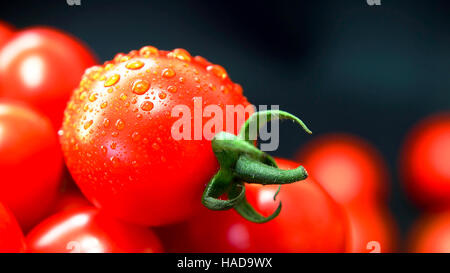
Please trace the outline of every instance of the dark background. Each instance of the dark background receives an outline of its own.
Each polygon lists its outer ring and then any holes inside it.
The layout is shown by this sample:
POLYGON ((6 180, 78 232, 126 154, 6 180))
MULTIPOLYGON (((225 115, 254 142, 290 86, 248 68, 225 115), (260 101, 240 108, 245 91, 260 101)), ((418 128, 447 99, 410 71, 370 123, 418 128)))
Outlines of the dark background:
MULTIPOLYGON (((450 1, 399 1, 381 0, 381 6, 369 6, 365 0, 341 1, 191 1, 81 0, 81 6, 69 6, 65 0, 40 1, 1 1, 0 18, 20 28, 36 25, 54 26, 71 33, 83 40, 95 51, 101 61, 111 59, 117 52, 126 52, 147 45, 153 45, 161 49, 185 48, 194 55, 201 55, 225 67, 233 80, 243 85, 245 94, 253 104, 279 104, 281 109, 295 114, 307 122, 316 135, 328 132, 349 132, 364 137, 378 147, 388 163, 392 176, 390 205, 404 235, 418 213, 402 190, 397 171, 398 152, 406 132, 419 119, 434 112, 450 108, 450 1)), ((282 126, 281 147, 275 154, 289 157, 295 153, 295 148, 311 138, 303 135, 299 129, 288 123, 282 126)))

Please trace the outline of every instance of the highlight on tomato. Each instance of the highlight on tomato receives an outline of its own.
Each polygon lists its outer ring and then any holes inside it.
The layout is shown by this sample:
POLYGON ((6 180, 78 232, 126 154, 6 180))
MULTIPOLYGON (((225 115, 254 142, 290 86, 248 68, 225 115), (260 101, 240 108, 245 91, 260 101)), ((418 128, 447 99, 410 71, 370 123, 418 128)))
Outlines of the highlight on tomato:
POLYGON ((420 217, 413 225, 408 236, 408 251, 415 253, 450 253, 450 211, 446 210, 439 212, 429 212, 420 217))
MULTIPOLYGON (((346 248, 348 225, 347 219, 342 209, 327 193, 319 184, 309 178, 303 181, 283 186, 274 201, 274 194, 278 191, 278 187, 274 185, 265 186, 252 184, 247 184, 246 188, 248 201, 254 206, 256 210, 266 215, 270 215, 277 207, 277 201, 281 202, 283 207, 279 215, 270 221, 262 224, 248 221, 232 210, 224 211, 214 211, 204 208, 201 213, 191 218, 187 222, 169 227, 162 227, 157 230, 169 252, 344 252, 346 248)), ((276 162, 281 169, 296 169, 300 164, 277 157, 276 162)))
POLYGON ((29 252, 38 253, 126 253, 130 252, 135 253, 149 253, 162 252, 162 247, 159 240, 153 231, 148 228, 134 225, 122 222, 100 211, 96 208, 89 206, 62 211, 49 217, 38 225, 27 235, 26 240, 29 252))
POLYGON ((17 221, 11 211, 5 207, 1 202, 0 204, 0 253, 18 253, 25 252, 26 248, 25 243, 25 239, 21 229, 17 221))
POLYGON ((61 125, 64 109, 73 90, 78 84, 86 68, 96 64, 96 59, 88 48, 77 39, 68 34, 58 30, 46 27, 33 27, 16 32, 0 50, 0 96, 25 102, 49 117, 56 131, 61 125))
POLYGON ((412 200, 416 202, 419 206, 434 210, 445 209, 450 205, 450 170, 449 166, 450 158, 450 112, 442 112, 430 116, 418 122, 410 131, 407 135, 402 148, 400 158, 400 175, 407 191, 412 200))
POLYGON ((33 110, 17 103, 5 102, 0 102, 0 126, 1 130, 0 145, 0 200, 12 211, 25 232, 43 218, 49 212, 58 192, 62 168, 62 157, 56 134, 48 118, 33 110))
POLYGON ((156 226, 173 223, 188 219, 202 208, 202 204, 213 210, 225 210, 233 208, 249 220, 256 222, 269 221, 279 213, 280 208, 276 209, 270 217, 263 217, 250 207, 245 200, 245 188, 242 181, 254 183, 275 184, 290 183, 307 178, 307 174, 303 167, 287 171, 280 171, 271 157, 255 147, 250 137, 250 129, 263 118, 291 119, 310 133, 301 120, 283 111, 253 113, 253 109, 243 94, 241 86, 231 81, 225 69, 198 56, 193 57, 185 50, 162 51, 150 46, 146 46, 126 54, 117 54, 113 60, 87 70, 78 87, 74 92, 67 106, 60 139, 68 168, 80 189, 91 202, 108 213, 129 222, 143 225, 156 226), (205 127, 198 127, 199 123, 219 130, 212 140, 204 136, 205 127), (215 120, 220 120, 211 124, 210 119, 213 114, 210 107, 214 107, 215 120), (173 128, 180 120, 185 122, 177 130, 173 128), (234 108, 230 118, 228 109, 229 105, 234 108), (226 126, 231 119, 233 126, 226 126), (174 134, 183 135, 178 139, 174 134))

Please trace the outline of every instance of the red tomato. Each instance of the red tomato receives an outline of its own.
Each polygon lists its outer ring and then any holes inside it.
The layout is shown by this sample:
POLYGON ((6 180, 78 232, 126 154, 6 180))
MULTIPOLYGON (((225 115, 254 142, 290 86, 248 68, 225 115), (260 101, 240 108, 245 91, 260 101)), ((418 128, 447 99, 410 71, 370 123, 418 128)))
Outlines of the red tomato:
POLYGON ((0 21, 0 47, 4 45, 12 36, 14 32, 13 28, 9 25, 5 23, 0 21))
POLYGON ((62 165, 62 159, 59 145, 53 128, 49 120, 40 114, 28 108, 15 104, 0 102, 0 200, 11 209, 25 231, 42 219, 50 209, 58 190, 62 165))
MULTIPOLYGON (((225 105, 249 105, 240 86, 232 82, 222 67, 213 65, 201 57, 192 57, 185 50, 177 49, 170 52, 160 51, 153 47, 147 46, 138 51, 132 51, 129 55, 119 54, 112 61, 91 69, 84 75, 79 87, 74 93, 66 109, 61 141, 67 165, 74 179, 84 194, 93 204, 126 221, 146 225, 161 225, 183 220, 202 207, 201 198, 205 185, 219 168, 213 152, 210 141, 202 136, 200 140, 187 139, 175 140, 172 134, 172 125, 181 118, 170 115, 175 106, 185 105, 190 110, 194 109, 194 105, 199 105, 199 111, 209 105, 215 105, 225 112, 225 105)), ((188 120, 193 131, 199 129, 195 124, 198 114, 190 112, 194 118, 188 120)), ((200 116, 200 120, 204 124, 210 119, 200 116)))
POLYGON ((91 204, 79 191, 75 190, 69 190, 59 194, 57 199, 52 209, 52 214, 62 211, 65 211, 80 207, 91 206, 91 204))
POLYGON ((433 207, 438 209, 442 207, 448 207, 450 204, 450 119, 450 113, 441 113, 427 118, 418 123, 410 132, 407 137, 403 146, 400 160, 401 170, 401 175, 408 191, 413 199, 419 204, 426 207, 433 207))
POLYGON ((450 211, 443 211, 441 212, 435 212, 424 216, 415 223, 409 235, 409 251, 417 253, 450 253, 450 211))
POLYGON ((306 169, 311 176, 326 189, 329 194, 339 203, 345 206, 367 204, 372 204, 385 198, 387 191, 387 179, 388 181, 387 168, 381 156, 376 149, 364 140, 356 136, 345 134, 328 134, 314 139, 301 149, 297 156, 298 161, 303 163, 306 169))
MULTIPOLYGON (((345 252, 346 246, 347 220, 341 208, 323 189, 320 185, 309 179, 292 184, 284 185, 276 199, 282 202, 282 209, 280 214, 274 219, 269 222, 262 224, 253 223, 244 219, 233 210, 223 211, 212 211, 205 208, 200 214, 191 219, 186 223, 171 227, 166 231, 162 228, 161 233, 163 241, 171 251, 204 252, 345 252)), ((256 209, 266 215, 272 214, 279 202, 272 199, 279 186, 264 186, 253 184, 247 184, 246 187, 248 200, 256 209)), ((287 160, 277 159, 277 163, 281 169, 295 169, 299 164, 287 160)))
POLYGON ((379 205, 362 207, 357 206, 346 210, 350 224, 350 236, 348 236, 348 252, 357 253, 387 253, 395 251, 397 228, 394 219, 387 207, 379 205))
POLYGON ((96 60, 87 48, 74 38, 62 32, 48 28, 32 28, 16 33, 0 51, 0 96, 23 101, 28 103, 48 116, 56 129, 60 127, 64 109, 73 90, 78 84, 85 69, 95 64, 96 60))
POLYGON ((30 252, 47 253, 88 253, 97 252, 104 253, 143 252, 148 253, 161 252, 162 250, 159 240, 151 230, 144 227, 131 225, 112 218, 93 207, 82 207, 74 209, 63 211, 52 216, 42 222, 29 233, 26 238, 27 245, 30 252))
POLYGON ((5 206, 0 203, 0 253, 12 253, 25 252, 26 247, 25 246, 25 240, 21 229, 14 216, 5 206))

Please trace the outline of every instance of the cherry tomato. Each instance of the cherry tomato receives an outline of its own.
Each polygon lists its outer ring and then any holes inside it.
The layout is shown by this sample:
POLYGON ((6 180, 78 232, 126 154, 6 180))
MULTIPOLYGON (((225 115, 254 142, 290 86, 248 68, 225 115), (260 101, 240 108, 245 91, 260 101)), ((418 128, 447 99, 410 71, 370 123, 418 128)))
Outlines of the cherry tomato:
MULTIPOLYGON (((262 224, 253 223, 244 219, 233 210, 223 211, 212 211, 205 208, 202 212, 185 223, 169 227, 166 232, 163 227, 159 231, 165 244, 170 251, 179 252, 305 252, 342 252, 346 251, 347 220, 341 208, 324 190, 319 184, 308 178, 307 180, 282 186, 281 190, 277 196, 277 200, 281 201, 283 207, 279 215, 269 222, 262 224)), ((273 185, 266 186, 247 184, 246 188, 248 201, 259 211, 266 215, 270 215, 277 208, 278 202, 273 199, 278 187, 273 185)), ((281 169, 295 169, 299 164, 283 159, 275 159, 281 169)))
POLYGON ((57 194, 62 166, 62 157, 56 134, 49 120, 40 114, 26 107, 16 104, 0 102, 0 200, 11 209, 22 227, 26 231, 44 217, 49 210, 57 194))
POLYGON ((394 252, 396 248, 397 227, 393 217, 388 209, 383 205, 373 205, 371 206, 357 206, 346 210, 350 224, 350 236, 348 236, 348 252, 357 253, 385 253, 394 252))
MULTIPOLYGON (((232 82, 223 68, 212 64, 200 57, 192 57, 186 50, 160 51, 153 47, 147 46, 138 51, 133 51, 126 55, 118 54, 113 61, 107 62, 102 66, 93 67, 84 75, 79 87, 74 93, 66 109, 61 141, 67 165, 78 186, 91 202, 109 213, 127 221, 144 225, 162 225, 186 219, 202 206, 200 201, 205 185, 218 170, 218 163, 212 150, 211 143, 201 132, 201 128, 196 125, 198 115, 193 110, 195 106, 199 111, 213 104, 224 112, 226 105, 249 105, 240 86, 232 82), (200 139, 194 139, 195 134, 188 133, 193 139, 184 138, 176 140, 173 136, 172 128, 175 122, 180 121, 180 117, 170 115, 171 111, 180 105, 187 107, 192 115, 188 120, 193 132, 200 129, 200 139)), ((236 119, 235 127, 227 129, 233 133, 245 121, 236 119)), ((200 122, 206 123, 210 118, 200 117, 200 122)), ((225 113, 223 120, 225 129, 225 113)))
POLYGON ((65 211, 70 210, 76 208, 88 206, 92 206, 90 202, 82 195, 82 193, 76 190, 70 190, 62 192, 58 195, 56 202, 53 205, 51 214, 53 214, 57 213, 61 211, 65 211))
POLYGON ((0 47, 1 47, 12 37, 14 32, 13 28, 9 25, 5 23, 0 21, 0 47))
POLYGON ((107 253, 140 252, 150 253, 162 251, 160 243, 154 232, 147 228, 140 226, 131 225, 112 218, 93 207, 81 207, 75 209, 63 211, 48 218, 35 227, 26 237, 26 241, 30 252, 49 253, 90 253, 94 252, 107 253))
POLYGON ((16 33, 0 51, 0 96, 26 102, 48 116, 56 129, 60 127, 64 109, 73 90, 77 86, 85 69, 95 64, 96 60, 87 48, 74 38, 60 31, 48 28, 39 27, 25 30, 16 33))
POLYGON ((381 156, 374 147, 361 138, 347 134, 328 134, 317 138, 306 144, 300 151, 296 157, 298 161, 303 163, 309 174, 319 183, 325 188, 336 201, 344 206, 367 204, 372 204, 385 199, 387 192, 387 180, 388 182, 387 168, 381 156))
POLYGON ((5 206, 0 203, 0 253, 12 253, 25 252, 26 249, 25 244, 25 240, 21 229, 11 211, 8 210, 5 206))
POLYGON ((400 161, 401 175, 408 191, 413 199, 420 205, 425 207, 438 209, 450 206, 450 139, 450 113, 440 113, 427 118, 419 122, 410 132, 407 136, 403 146, 400 161))
POLYGON ((417 253, 450 253, 450 211, 442 211, 440 212, 432 212, 419 219, 413 226, 409 235, 409 251, 417 253))

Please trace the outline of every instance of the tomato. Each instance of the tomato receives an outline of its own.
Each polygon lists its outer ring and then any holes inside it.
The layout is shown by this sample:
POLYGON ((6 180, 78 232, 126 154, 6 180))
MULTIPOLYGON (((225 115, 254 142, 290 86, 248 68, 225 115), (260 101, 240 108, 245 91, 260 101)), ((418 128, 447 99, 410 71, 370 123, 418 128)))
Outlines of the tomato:
POLYGON ((12 213, 6 207, 0 203, 0 253, 14 253, 23 252, 26 250, 25 243, 25 239, 23 235, 22 231, 20 227, 12 213))
POLYGON ((0 96, 26 102, 48 116, 51 120, 55 129, 60 127, 64 109, 73 90, 77 86, 85 69, 95 64, 96 60, 89 50, 76 39, 60 31, 49 28, 39 27, 24 30, 16 33, 0 51, 0 96))
POLYGON ((12 27, 9 25, 5 23, 0 21, 0 47, 4 45, 13 35, 14 31, 12 27))
POLYGON ((22 227, 26 231, 48 213, 56 196, 59 185, 62 166, 62 157, 56 134, 49 120, 42 115, 24 106, 12 103, 0 102, 0 200, 11 209, 22 227))
POLYGON ((385 199, 387 192, 387 180, 388 182, 387 168, 381 156, 377 150, 364 140, 358 137, 347 134, 329 134, 316 138, 305 145, 299 152, 296 158, 299 162, 303 162, 305 167, 313 178, 324 187, 337 202, 345 206, 368 204, 372 204, 385 199))
POLYGON ((69 190, 63 192, 58 195, 57 199, 52 208, 52 214, 62 211, 70 210, 76 208, 88 206, 92 205, 91 204, 79 191, 75 190, 69 190))
MULTIPOLYGON (((144 225, 163 225, 186 219, 201 208, 201 197, 205 186, 219 168, 211 146, 211 141, 202 135, 200 139, 174 139, 171 126, 181 118, 170 114, 174 107, 183 105, 192 110, 199 105, 198 110, 204 109, 209 105, 215 105, 225 112, 226 105, 249 105, 240 86, 232 82, 223 68, 212 64, 200 57, 192 57, 186 50, 176 49, 170 52, 160 51, 153 47, 147 46, 138 51, 133 51, 126 55, 120 53, 110 62, 89 69, 71 98, 66 110, 61 135, 61 141, 67 165, 74 179, 82 191, 92 203, 113 215, 127 221, 144 225)), ((198 116, 195 112, 188 120, 193 131, 201 128, 194 128, 198 116)), ((234 134, 243 121, 236 119, 235 128, 228 129, 234 134)), ((200 116, 200 122, 206 123, 209 119, 200 116)))
POLYGON ((450 253, 450 211, 446 210, 439 212, 430 212, 419 219, 413 226, 408 237, 409 244, 407 249, 411 252, 418 253, 450 253))
POLYGON ((397 227, 393 217, 388 209, 383 205, 373 205, 369 206, 357 206, 346 210, 350 224, 350 236, 348 236, 347 251, 354 253, 385 253, 394 252, 396 249, 396 245, 397 227))
MULTIPOLYGON (((303 181, 283 186, 277 197, 282 203, 283 208, 278 216, 269 222, 263 224, 253 223, 244 219, 233 210, 221 211, 212 211, 205 208, 202 212, 185 223, 169 227, 166 231, 163 227, 159 231, 165 244, 170 251, 179 252, 312 252, 344 252, 346 248, 347 220, 341 208, 324 190, 319 184, 309 178, 303 181)), ((274 185, 264 186, 253 184, 247 184, 246 188, 248 201, 258 210, 267 215, 271 214, 278 206, 278 201, 274 201, 273 197, 279 186, 274 185)), ((277 163, 281 169, 295 169, 299 164, 283 159, 276 159, 277 163)))
POLYGON ((162 251, 160 243, 154 232, 147 228, 140 226, 136 226, 119 221, 101 212, 97 209, 93 207, 80 207, 75 209, 63 211, 48 218, 35 227, 26 237, 26 241, 30 252, 47 253, 85 253, 96 252, 107 253, 140 252, 150 253, 162 251))
POLYGON ((448 207, 450 204, 450 170, 449 166, 450 158, 450 113, 440 113, 424 119, 414 126, 407 136, 402 149, 400 160, 400 167, 402 179, 412 199, 422 206, 436 209, 448 207))

